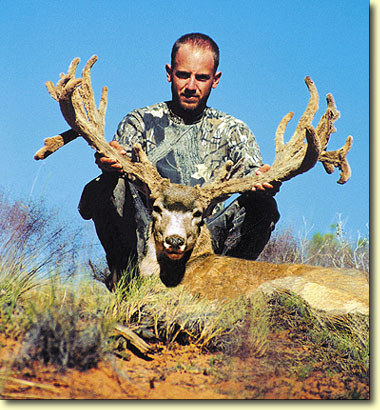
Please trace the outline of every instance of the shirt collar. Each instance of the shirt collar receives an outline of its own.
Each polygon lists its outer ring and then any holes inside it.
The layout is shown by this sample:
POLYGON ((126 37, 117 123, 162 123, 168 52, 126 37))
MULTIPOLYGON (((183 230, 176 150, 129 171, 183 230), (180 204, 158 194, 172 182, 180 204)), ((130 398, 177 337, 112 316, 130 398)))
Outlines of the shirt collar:
POLYGON ((169 102, 166 102, 168 109, 169 113, 169 117, 175 124, 190 125, 195 124, 201 121, 204 116, 207 109, 207 107, 199 114, 196 117, 192 118, 191 122, 189 123, 185 123, 184 119, 180 116, 174 113, 171 108, 171 101, 167 101, 169 102))

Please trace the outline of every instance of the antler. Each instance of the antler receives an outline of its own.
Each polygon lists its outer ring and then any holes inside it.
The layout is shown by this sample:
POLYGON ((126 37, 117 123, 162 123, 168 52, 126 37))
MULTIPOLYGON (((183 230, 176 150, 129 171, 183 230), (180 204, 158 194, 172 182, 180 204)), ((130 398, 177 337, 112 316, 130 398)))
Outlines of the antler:
POLYGON ((328 94, 326 97, 327 103, 327 108, 326 112, 322 117, 316 129, 318 135, 320 135, 321 153, 318 159, 323 165, 327 173, 330 174, 334 172, 334 168, 339 168, 341 171, 340 178, 336 183, 343 184, 348 181, 351 175, 351 170, 346 157, 352 146, 353 140, 352 136, 348 136, 343 147, 335 151, 325 151, 328 144, 331 133, 336 132, 334 125, 334 122, 339 118, 340 114, 337 110, 335 104, 332 94, 328 94))
MULTIPOLYGON (((318 92, 310 77, 306 77, 305 81, 310 93, 310 98, 305 111, 298 123, 295 131, 288 143, 284 144, 284 135, 287 125, 294 115, 291 111, 281 121, 276 131, 275 138, 275 159, 269 171, 260 175, 232 178, 239 173, 238 166, 232 167, 232 161, 227 162, 216 179, 201 187, 196 187, 199 197, 207 204, 218 202, 235 193, 242 193, 250 190, 257 183, 266 183, 283 182, 309 170, 320 160, 328 173, 332 173, 335 166, 341 170, 341 175, 338 183, 344 184, 350 177, 350 169, 346 156, 352 145, 352 136, 348 137, 345 144, 341 149, 334 151, 325 151, 331 134, 335 132, 334 123, 339 117, 332 95, 327 94, 327 109, 315 130, 311 124, 318 107, 318 92)), ((82 78, 75 78, 76 69, 81 59, 75 58, 70 65, 67 74, 62 74, 56 86, 51 82, 46 83, 47 88, 52 97, 58 101, 63 115, 72 129, 54 137, 45 139, 45 146, 35 154, 35 159, 43 159, 78 136, 82 136, 92 148, 101 154, 121 163, 124 172, 131 178, 136 178, 142 182, 147 184, 153 196, 160 191, 163 183, 168 184, 169 180, 162 178, 156 169, 150 162, 139 144, 134 145, 133 158, 120 155, 118 151, 109 145, 104 138, 105 115, 107 103, 107 87, 103 88, 99 109, 97 108, 91 84, 90 71, 98 57, 94 56, 89 59, 82 72, 82 78)))
POLYGON ((79 136, 83 137, 93 149, 95 149, 98 153, 113 159, 121 164, 124 172, 131 178, 135 177, 147 184, 151 192, 156 190, 164 181, 156 169, 150 162, 140 146, 136 146, 133 161, 128 157, 120 155, 118 151, 109 145, 104 137, 105 116, 107 104, 107 88, 103 87, 99 108, 97 108, 91 84, 90 70, 97 60, 97 56, 92 56, 84 67, 81 78, 75 78, 76 70, 81 59, 76 58, 71 62, 67 74, 62 74, 56 86, 50 81, 45 84, 51 96, 59 103, 61 111, 71 129, 57 136, 45 139, 44 146, 34 156, 36 160, 45 158, 67 143, 79 136))
POLYGON ((257 183, 268 183, 283 182, 311 169, 318 161, 322 162, 327 172, 332 174, 335 166, 341 170, 341 176, 338 183, 344 184, 350 177, 350 168, 347 161, 346 156, 352 144, 352 136, 348 137, 344 146, 339 150, 329 152, 325 151, 331 134, 336 131, 334 127, 335 120, 339 118, 339 113, 336 108, 332 95, 328 93, 327 100, 327 109, 315 130, 311 124, 318 107, 318 93, 314 83, 309 76, 304 79, 310 93, 310 98, 306 110, 298 122, 296 130, 288 143, 284 144, 284 135, 287 125, 293 116, 293 112, 288 113, 281 121, 276 131, 275 138, 275 159, 269 171, 261 174, 239 178, 229 178, 234 172, 231 162, 226 164, 217 179, 200 188, 201 193, 206 197, 209 202, 223 200, 228 196, 234 193, 242 193, 250 190, 257 183), (305 145, 305 136, 307 141, 305 145))

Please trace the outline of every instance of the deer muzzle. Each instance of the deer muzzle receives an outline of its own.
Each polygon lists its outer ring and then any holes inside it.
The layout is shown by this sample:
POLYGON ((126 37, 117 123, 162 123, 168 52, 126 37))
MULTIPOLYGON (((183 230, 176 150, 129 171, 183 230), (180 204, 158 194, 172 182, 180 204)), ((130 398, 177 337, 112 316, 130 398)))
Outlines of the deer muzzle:
POLYGON ((166 256, 173 260, 176 260, 181 259, 184 254, 186 246, 185 241, 181 236, 177 235, 171 235, 166 237, 164 242, 163 244, 164 248, 164 252, 166 256))

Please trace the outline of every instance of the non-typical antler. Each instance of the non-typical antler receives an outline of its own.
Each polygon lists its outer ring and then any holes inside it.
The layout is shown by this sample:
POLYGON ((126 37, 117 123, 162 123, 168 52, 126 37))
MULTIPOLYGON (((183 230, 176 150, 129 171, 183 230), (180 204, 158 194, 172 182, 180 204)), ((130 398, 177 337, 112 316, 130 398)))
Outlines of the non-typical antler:
POLYGON ((215 181, 211 181, 206 185, 201 187, 202 195, 215 202, 222 200, 234 193, 242 193, 248 191, 257 183, 266 183, 283 182, 311 169, 318 161, 322 162, 327 172, 332 174, 335 166, 341 170, 339 183, 343 184, 349 179, 351 172, 346 156, 352 145, 352 136, 348 137, 344 146, 339 150, 329 152, 325 151, 331 134, 336 131, 334 127, 334 121, 340 117, 331 94, 327 95, 327 109, 315 130, 311 124, 318 107, 318 92, 310 77, 306 77, 305 81, 310 93, 310 98, 306 110, 298 122, 296 130, 288 143, 284 144, 284 135, 287 125, 294 115, 291 111, 282 119, 276 131, 275 138, 275 159, 269 171, 261 174, 237 178, 229 178, 233 173, 232 162, 228 162, 215 181))
POLYGON ((115 149, 108 144, 104 137, 105 115, 107 103, 107 88, 103 87, 99 108, 97 108, 91 84, 90 70, 97 60, 97 56, 92 56, 84 67, 81 78, 75 78, 76 70, 81 59, 76 58, 71 62, 67 74, 62 74, 56 86, 51 82, 45 83, 51 96, 59 103, 62 114, 71 129, 57 136, 45 139, 45 145, 35 154, 34 159, 43 159, 64 145, 79 136, 83 137, 88 143, 93 148, 100 154, 118 161, 122 165, 124 173, 133 178, 136 178, 147 184, 151 192, 157 189, 164 181, 156 169, 150 162, 144 152, 138 146, 133 161, 128 157, 123 156, 115 149))
POLYGON ((343 147, 334 151, 325 151, 328 144, 331 133, 335 132, 334 122, 338 119, 340 115, 336 108, 332 94, 328 94, 326 98, 328 107, 325 113, 322 117, 316 129, 317 135, 319 136, 321 148, 321 152, 318 159, 323 165, 327 173, 330 174, 334 172, 334 168, 341 169, 340 178, 337 182, 340 184, 347 182, 351 175, 351 170, 346 157, 352 145, 353 141, 352 135, 348 137, 343 147))

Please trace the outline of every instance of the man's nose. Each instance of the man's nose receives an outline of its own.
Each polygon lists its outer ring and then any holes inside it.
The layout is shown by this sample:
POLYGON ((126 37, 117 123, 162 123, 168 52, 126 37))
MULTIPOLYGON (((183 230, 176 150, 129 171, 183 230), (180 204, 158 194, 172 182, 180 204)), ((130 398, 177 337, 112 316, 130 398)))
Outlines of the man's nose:
POLYGON ((195 77, 191 76, 192 77, 189 77, 186 87, 188 90, 195 91, 196 89, 196 81, 195 77))

